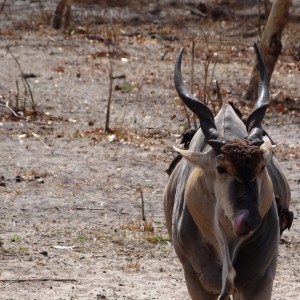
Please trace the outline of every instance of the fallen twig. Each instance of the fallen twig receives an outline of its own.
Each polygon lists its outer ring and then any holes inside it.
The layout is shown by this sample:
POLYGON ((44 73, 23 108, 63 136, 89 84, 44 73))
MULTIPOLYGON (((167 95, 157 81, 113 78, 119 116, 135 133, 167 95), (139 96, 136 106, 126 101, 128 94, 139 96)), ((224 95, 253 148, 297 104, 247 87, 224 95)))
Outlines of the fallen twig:
POLYGON ((34 282, 44 282, 48 281, 65 282, 77 282, 77 280, 76 279, 60 278, 25 278, 23 279, 0 279, 0 283, 1 282, 18 283, 27 282, 29 281, 34 282))
POLYGON ((33 132, 32 131, 32 135, 36 138, 48 149, 50 148, 42 139, 40 136, 33 132))
POLYGON ((20 118, 21 119, 25 119, 25 117, 19 115, 9 106, 7 105, 9 104, 0 103, 0 106, 4 107, 11 111, 14 116, 20 118))
POLYGON ((128 215, 128 213, 124 212, 123 213, 123 209, 119 210, 115 209, 103 208, 97 208, 81 207, 73 207, 73 209, 78 210, 84 210, 99 211, 110 211, 115 212, 121 215, 121 214, 124 215, 128 215))
MULTIPOLYGON (((96 208, 82 207, 74 207, 75 210, 102 210, 100 211, 105 210, 107 209, 103 208, 96 208)), ((111 209, 113 211, 117 211, 112 209, 111 209)))

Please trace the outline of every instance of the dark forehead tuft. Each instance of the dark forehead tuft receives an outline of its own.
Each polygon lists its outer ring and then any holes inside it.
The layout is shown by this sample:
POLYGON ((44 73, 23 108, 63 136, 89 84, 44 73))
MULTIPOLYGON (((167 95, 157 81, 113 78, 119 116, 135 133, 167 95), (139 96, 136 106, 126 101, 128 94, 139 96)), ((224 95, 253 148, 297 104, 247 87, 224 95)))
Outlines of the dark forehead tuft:
POLYGON ((226 159, 230 160, 236 167, 240 168, 251 167, 255 167, 263 158, 263 151, 258 147, 260 146, 253 146, 249 145, 248 141, 244 140, 235 140, 231 141, 228 141, 225 145, 221 147, 221 152, 225 155, 226 159))

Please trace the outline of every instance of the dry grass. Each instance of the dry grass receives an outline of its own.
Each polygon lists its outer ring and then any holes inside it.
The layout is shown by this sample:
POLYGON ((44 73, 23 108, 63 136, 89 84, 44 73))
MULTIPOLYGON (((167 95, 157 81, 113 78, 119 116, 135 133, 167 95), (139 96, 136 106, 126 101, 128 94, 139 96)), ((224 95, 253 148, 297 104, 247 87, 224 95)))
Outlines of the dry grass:
POLYGON ((169 236, 167 235, 162 235, 156 234, 152 233, 154 234, 149 234, 146 238, 147 241, 153 244, 155 244, 162 243, 162 244, 166 243, 171 242, 171 240, 169 236))
POLYGON ((121 225, 120 226, 121 229, 126 230, 137 232, 154 232, 154 227, 152 222, 150 221, 142 221, 142 222, 139 220, 131 220, 121 225))

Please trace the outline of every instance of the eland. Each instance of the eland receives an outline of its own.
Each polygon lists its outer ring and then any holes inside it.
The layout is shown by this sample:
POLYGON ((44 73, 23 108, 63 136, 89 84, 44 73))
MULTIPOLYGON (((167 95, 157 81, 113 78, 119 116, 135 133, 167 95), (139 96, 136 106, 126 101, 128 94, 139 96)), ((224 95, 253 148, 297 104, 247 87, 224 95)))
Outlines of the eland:
POLYGON ((196 114, 200 122, 200 129, 193 133, 185 149, 176 149, 180 154, 169 171, 170 176, 164 192, 164 209, 167 229, 171 237, 177 255, 183 267, 188 291, 193 300, 233 299, 238 300, 270 300, 276 269, 279 240, 281 232, 291 226, 293 215, 289 210, 290 198, 290 189, 286 179, 273 153, 271 139, 264 132, 262 122, 269 103, 269 90, 265 64, 256 43, 255 47, 260 75, 260 80, 258 98, 252 111, 244 123, 231 104, 224 104, 215 118, 207 106, 192 95, 183 82, 181 72, 183 47, 176 58, 174 78, 177 93, 188 108, 196 114))

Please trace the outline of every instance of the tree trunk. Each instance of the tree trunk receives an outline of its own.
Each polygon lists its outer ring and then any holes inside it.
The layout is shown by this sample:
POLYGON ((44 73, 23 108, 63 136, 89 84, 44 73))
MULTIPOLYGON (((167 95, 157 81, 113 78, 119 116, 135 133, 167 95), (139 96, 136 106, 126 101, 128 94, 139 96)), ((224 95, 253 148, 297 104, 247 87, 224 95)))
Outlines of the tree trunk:
MULTIPOLYGON (((264 29, 260 43, 259 48, 264 59, 266 66, 268 78, 269 83, 276 63, 281 52, 282 47, 281 38, 282 32, 285 26, 289 20, 289 9, 292 3, 292 0, 274 0, 265 29, 264 29)), ((256 101, 258 93, 259 77, 259 73, 257 61, 254 67, 252 73, 248 88, 244 96, 244 100, 251 100, 256 101)))
POLYGON ((54 29, 60 29, 62 25, 63 21, 63 18, 65 18, 64 25, 65 29, 69 27, 70 23, 71 15, 71 10, 72 0, 60 0, 58 4, 57 5, 54 15, 52 25, 54 29))

